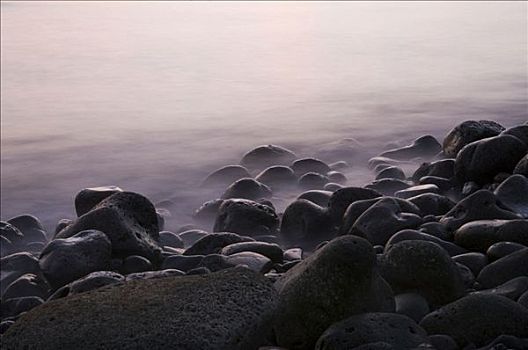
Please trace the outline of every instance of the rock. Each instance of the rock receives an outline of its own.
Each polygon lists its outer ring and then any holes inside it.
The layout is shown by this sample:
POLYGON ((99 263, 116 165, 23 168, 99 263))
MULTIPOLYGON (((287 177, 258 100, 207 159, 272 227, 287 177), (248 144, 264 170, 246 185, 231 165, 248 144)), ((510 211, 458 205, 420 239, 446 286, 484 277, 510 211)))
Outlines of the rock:
POLYGON ((326 240, 335 236, 335 230, 333 226, 332 221, 327 211, 316 204, 304 199, 297 199, 286 208, 283 215, 280 228, 280 237, 286 248, 291 247, 301 247, 308 250, 312 250, 318 244, 322 241, 326 240))
POLYGON ((527 247, 525 245, 512 242, 502 241, 494 244, 489 247, 486 253, 487 258, 491 261, 495 261, 512 253, 527 247))
POLYGON ((6 239, 14 247, 10 250, 15 250, 14 248, 19 248, 23 247, 25 239, 21 231, 13 225, 7 222, 0 221, 0 235, 6 239))
POLYGON ((84 277, 73 282, 68 285, 69 293, 68 295, 72 295, 82 293, 100 288, 104 286, 118 284, 124 281, 124 276, 118 273, 111 271, 97 271, 91 273, 84 277))
POLYGON ((242 242, 238 243, 234 243, 224 247, 220 252, 224 255, 230 255, 242 252, 254 252, 262 255, 268 258, 275 263, 281 263, 283 260, 283 251, 279 245, 261 242, 242 242))
POLYGON ((322 190, 326 184, 330 181, 328 177, 314 172, 310 172, 303 175, 299 178, 298 183, 300 188, 306 190, 322 190))
POLYGON ((452 242, 452 233, 448 231, 444 225, 438 222, 425 222, 424 224, 420 225, 419 230, 423 232, 444 240, 451 240, 452 242))
POLYGON ((350 165, 345 161, 337 161, 328 165, 333 170, 338 171, 350 168, 350 165))
POLYGON ((193 229, 191 230, 185 231, 181 233, 178 235, 183 242, 184 243, 184 247, 188 247, 192 245, 197 241, 205 236, 206 236, 210 234, 205 231, 197 229, 193 229))
POLYGON ((484 347, 478 350, 487 350, 508 349, 526 349, 528 346, 528 339, 524 338, 520 338, 508 335, 501 335, 492 342, 484 347))
POLYGON ((236 181, 230 185, 222 195, 222 199, 239 198, 254 200, 261 198, 266 198, 271 197, 272 192, 270 188, 264 184, 257 181, 251 178, 243 178, 236 181))
POLYGON ((49 287, 47 283, 41 278, 34 274, 29 273, 23 275, 12 282, 8 285, 2 295, 2 299, 6 300, 6 299, 22 297, 34 296, 38 297, 42 299, 46 299, 48 295, 49 287))
MULTIPOLYGON (((27 297, 10 298, 12 299, 3 300, 1 305, 2 315, 2 319, 17 316, 34 308, 44 303, 44 300, 38 297, 34 296, 25 296, 27 297)), ((37 342, 32 345, 38 344, 37 342)), ((2 342, 4 339, 2 337, 2 342)))
POLYGON ((0 322, 0 335, 4 334, 7 330, 8 328, 14 324, 14 321, 10 320, 8 320, 0 322))
POLYGON ((344 188, 344 186, 340 184, 334 183, 328 183, 324 186, 323 190, 326 191, 334 192, 340 189, 344 188))
POLYGON ((200 263, 199 267, 204 267, 211 271, 211 272, 215 272, 234 267, 238 264, 234 262, 229 262, 226 256, 218 254, 210 254, 205 256, 200 263))
POLYGON ((222 248, 228 245, 241 242, 253 241, 253 238, 241 236, 235 233, 225 232, 220 233, 212 233, 205 236, 197 241, 190 247, 185 250, 184 255, 201 255, 216 254, 221 252, 222 248))
POLYGON ((411 291, 416 291, 427 299, 431 306, 440 306, 462 297, 465 293, 463 281, 458 268, 445 250, 435 243, 415 240, 416 241, 402 241, 391 246, 384 254, 380 266, 381 274, 392 287, 396 294, 411 291))
POLYGON ((39 265, 46 279, 54 289, 64 285, 86 275, 91 272, 103 270, 107 269, 110 264, 112 248, 111 243, 107 236, 102 232, 95 230, 85 230, 67 238, 54 240, 49 243, 42 252, 39 259, 39 265))
POLYGON ((184 242, 182 238, 178 235, 172 232, 168 231, 161 231, 159 234, 159 245, 162 246, 167 246, 175 248, 184 248, 184 242))
POLYGON ((297 183, 297 177, 294 172, 290 167, 284 166, 271 166, 262 171, 259 175, 256 176, 255 180, 268 186, 274 191, 294 187, 297 183))
POLYGON ((211 273, 211 272, 208 268, 204 267, 198 267, 188 271, 186 274, 187 275, 203 275, 211 273))
POLYGON ((174 269, 164 269, 166 270, 150 271, 138 272, 129 274, 125 276, 125 281, 128 282, 134 280, 156 279, 161 278, 182 276, 186 274, 182 271, 174 269))
POLYGON ((288 165, 295 160, 296 156, 293 152, 287 149, 280 146, 272 145, 264 145, 255 148, 247 153, 243 156, 241 161, 241 165, 245 166, 249 169, 263 169, 273 165, 288 165))
POLYGON ((327 174, 328 180, 334 183, 342 184, 346 184, 347 182, 347 178, 343 173, 336 171, 329 171, 327 174))
POLYGON ((238 165, 227 165, 211 173, 206 177, 202 183, 203 186, 226 186, 240 179, 245 178, 250 178, 251 176, 249 172, 245 167, 238 165))
POLYGON ((500 207, 496 198, 493 193, 487 190, 480 190, 458 202, 455 206, 440 219, 440 223, 446 226, 449 231, 455 231, 463 225, 471 221, 484 220, 501 219, 510 220, 519 218, 517 215, 500 207))
POLYGON ((10 240, 5 237, 1 235, 0 236, 0 257, 3 257, 16 252, 16 248, 15 248, 10 240))
POLYGON ((287 261, 291 261, 300 260, 303 258, 303 250, 300 248, 292 248, 285 250, 283 255, 283 259, 287 261))
POLYGON ((455 203, 447 197, 438 194, 432 193, 426 193, 408 198, 409 201, 417 206, 420 210, 423 215, 434 215, 436 216, 445 214, 454 207, 455 203))
POLYGON ((8 224, 9 223, 19 229, 22 233, 24 237, 24 240, 26 243, 31 242, 38 242, 47 243, 48 239, 46 233, 46 231, 41 222, 36 217, 31 215, 26 214, 14 217, 8 220, 8 224))
MULTIPOLYGON (((390 348, 376 346, 375 349, 387 349, 402 350, 414 348, 420 344, 428 341, 426 332, 411 319, 407 316, 390 313, 366 313, 356 315, 334 324, 325 331, 318 341, 315 348, 317 350, 329 350, 364 349, 362 345, 376 343, 390 344, 390 348)), ((372 349, 372 347, 368 347, 365 349, 372 349)))
POLYGON ((368 189, 374 190, 386 196, 393 196, 397 192, 405 189, 410 187, 410 185, 402 180, 394 179, 380 179, 373 182, 364 187, 368 189))
POLYGON ((73 222, 71 219, 60 219, 59 222, 58 222, 54 232, 55 235, 59 233, 62 230, 73 222))
POLYGON ((443 142, 443 152, 448 157, 456 157, 459 151, 465 146, 473 142, 478 140, 495 136, 501 133, 505 129, 501 125, 493 121, 482 120, 478 121, 469 120, 458 125, 448 133, 443 142))
POLYGON ((461 348, 473 342, 477 346, 484 346, 500 335, 505 334, 521 337, 528 337, 528 330, 525 326, 528 322, 528 310, 512 301, 504 297, 494 295, 470 294, 427 315, 419 324, 430 334, 445 334, 452 337, 461 348))
POLYGON ((28 273, 40 276, 42 275, 39 265, 38 259, 32 255, 26 252, 19 252, 4 257, 0 259, 0 295, 3 294, 8 285, 23 275, 28 273))
POLYGON ((494 288, 474 292, 474 294, 491 294, 503 296, 515 301, 528 290, 528 276, 521 276, 512 279, 494 288))
POLYGON ((301 177, 306 174, 311 172, 319 174, 324 175, 331 171, 331 168, 327 164, 322 161, 318 159, 312 158, 302 158, 304 159, 299 159, 293 162, 291 167, 297 176, 301 177))
POLYGON ((382 164, 387 166, 396 165, 411 164, 411 162, 407 161, 393 159, 388 157, 381 156, 377 156, 370 159, 369 158, 368 165, 370 169, 373 169, 377 167, 377 166, 382 164))
POLYGON ((277 344, 291 350, 300 349, 313 349, 317 340, 327 327, 338 321, 356 314, 368 312, 394 312, 394 302, 391 289, 379 276, 374 268, 376 258, 371 245, 364 239, 352 236, 343 236, 335 239, 289 270, 274 283, 279 293, 279 301, 274 324, 274 328, 277 344))
POLYGON ((528 146, 528 125, 518 125, 505 130, 500 134, 503 135, 509 135, 513 136, 517 138, 521 141, 527 146, 528 146))
POLYGON ((471 181, 465 182, 462 188, 462 193, 461 193, 463 197, 468 196, 476 192, 482 188, 482 187, 475 182, 471 181))
POLYGON ((430 312, 429 306, 427 300, 420 295, 416 293, 403 293, 401 294, 395 295, 395 299, 396 313, 407 316, 416 322, 420 322, 423 317, 430 312))
POLYGON ((407 199, 413 197, 423 194, 438 194, 439 192, 439 188, 435 185, 431 184, 427 184, 425 185, 420 185, 409 187, 405 189, 395 192, 395 196, 401 198, 407 199))
POLYGON ((443 240, 439 238, 416 230, 406 229, 397 232, 388 240, 385 246, 385 251, 388 251, 393 245, 403 241, 412 241, 416 240, 432 242, 437 244, 444 249, 451 256, 453 256, 461 254, 466 253, 466 250, 448 241, 443 240))
POLYGON ((379 172, 376 177, 376 180, 385 179, 387 178, 392 179, 396 179, 403 180, 407 179, 403 171, 400 167, 394 166, 388 166, 379 172))
POLYGON ((330 199, 333 193, 331 191, 319 190, 310 190, 304 192, 296 198, 299 199, 304 199, 312 202, 322 207, 327 207, 330 199))
POLYGON ((337 140, 317 147, 315 155, 320 158, 331 162, 335 162, 339 161, 343 159, 351 159, 355 158, 359 156, 360 157, 364 154, 365 148, 361 143, 356 140, 352 138, 346 138, 337 140))
POLYGON ((22 316, 6 333, 2 339, 3 345, 8 349, 30 347, 38 343, 40 349, 62 349, 74 347, 83 349, 134 348, 213 349, 255 349, 266 342, 265 338, 269 331, 269 320, 277 298, 273 285, 263 276, 247 269, 237 268, 207 275, 193 276, 183 276, 130 281, 122 285, 52 301, 22 316), (141 317, 139 323, 138 312, 141 317))
POLYGON ((258 235, 253 237, 255 240, 255 241, 273 244, 278 244, 279 242, 279 240, 277 236, 275 235, 258 235))
POLYGON ((518 299, 518 303, 528 309, 528 291, 526 292, 524 292, 518 299))
POLYGON ((425 158, 431 158, 437 154, 442 150, 442 146, 440 144, 432 135, 426 135, 414 140, 412 144, 407 146, 390 150, 384 152, 379 156, 400 160, 410 160, 414 158, 420 157, 425 158))
POLYGON ((77 193, 75 200, 75 207, 78 218, 79 217, 87 213, 98 204, 103 200, 112 195, 116 193, 123 192, 123 190, 116 186, 102 186, 100 187, 86 188, 77 193))
POLYGON ((223 199, 216 199, 205 202, 198 209, 196 209, 193 215, 193 219, 201 224, 208 225, 212 224, 215 220, 219 209, 221 205, 224 201, 223 199))
POLYGON ((528 276, 528 264, 526 263, 528 260, 528 248, 524 248, 495 261, 484 267, 478 275, 477 282, 484 288, 490 288, 495 287, 517 277, 524 276, 528 276))
POLYGON ((263 255, 253 252, 246 252, 248 251, 231 254, 226 256, 226 261, 231 264, 235 265, 245 265, 250 269, 257 272, 263 273, 263 274, 268 272, 273 268, 273 263, 270 259, 263 255))
POLYGON ((455 161, 455 177, 462 183, 469 181, 474 181, 481 185, 492 182, 495 175, 501 172, 512 173, 516 165, 527 152, 527 146, 521 141, 515 137, 508 135, 502 135, 473 142, 464 147, 458 154, 455 161))
POLYGON ((173 256, 166 257, 161 265, 161 269, 175 269, 187 272, 199 266, 205 255, 171 255, 173 256))
POLYGON ((334 192, 329 201, 328 208, 328 213, 331 219, 336 223, 340 225, 343 219, 343 216, 349 205, 356 201, 381 197, 381 194, 375 190, 358 187, 345 187, 334 192))
POLYGON ((475 252, 470 252, 468 253, 460 254, 452 257, 453 261, 464 265, 468 267, 472 272, 476 277, 480 271, 488 264, 488 260, 487 256, 481 253, 475 252))
POLYGON ((471 270, 466 266, 462 264, 458 263, 455 264, 457 265, 460 275, 462 278, 465 288, 469 290, 475 288, 475 276, 471 270))
POLYGON ((147 259, 141 256, 132 255, 125 258, 121 267, 121 273, 126 274, 149 271, 153 270, 153 266, 151 262, 147 259))
POLYGON ((426 176, 419 179, 418 183, 422 185, 425 184, 432 184, 436 185, 439 189, 441 193, 445 193, 453 187, 451 180, 445 178, 432 176, 426 176))
POLYGON ((431 335, 428 337, 429 341, 434 347, 434 349, 449 350, 459 350, 459 348, 455 341, 450 336, 441 334, 437 334, 435 335, 431 335))
POLYGON ((242 199, 230 199, 223 202, 218 211, 213 230, 215 232, 230 232, 249 235, 252 236, 264 234, 273 234, 277 230, 279 223, 278 217, 273 208, 253 201, 242 199))
POLYGON ((528 179, 524 175, 517 174, 509 177, 497 187, 494 192, 499 201, 507 208, 524 218, 528 218, 528 179))
POLYGON ((429 163, 429 162, 422 163, 414 173, 411 178, 416 182, 424 177, 438 177, 446 179, 451 179, 454 175, 455 159, 443 159, 429 163))
POLYGON ((84 230, 97 230, 105 233, 112 243, 112 254, 118 257, 125 257, 131 255, 141 255, 156 263, 160 259, 161 249, 158 245, 159 233, 158 218, 153 204, 146 198, 139 194, 131 192, 118 192, 103 200, 88 212, 78 218, 71 224, 57 234, 55 238, 68 238, 84 230))
POLYGON ((528 246, 528 220, 477 220, 465 224, 455 231, 454 240, 456 244, 467 249, 475 251, 486 252, 489 247, 496 243, 505 241, 518 243, 523 245, 528 246))
POLYGON ((526 176, 528 176, 528 155, 526 155, 517 163, 513 171, 513 174, 520 174, 526 176))

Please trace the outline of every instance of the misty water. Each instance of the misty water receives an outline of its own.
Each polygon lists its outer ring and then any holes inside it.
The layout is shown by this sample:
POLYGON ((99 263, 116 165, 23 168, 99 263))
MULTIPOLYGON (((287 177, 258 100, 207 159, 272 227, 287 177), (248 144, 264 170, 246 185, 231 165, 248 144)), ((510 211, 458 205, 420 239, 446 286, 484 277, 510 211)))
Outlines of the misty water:
POLYGON ((458 122, 469 119, 493 119, 508 127, 526 121, 528 113, 527 2, 343 2, 329 3, 307 2, 197 2, 1 2, 1 219, 24 213, 37 215, 51 231, 58 219, 74 217, 73 197, 83 187, 113 185, 144 194, 156 202, 172 200, 169 230, 191 221, 190 214, 203 200, 215 198, 220 193, 197 190, 206 174, 225 164, 236 164, 247 150, 262 144, 276 143, 295 151, 298 156, 318 155, 324 160, 334 160, 329 150, 344 138, 353 138, 363 145, 343 158, 353 166, 347 173, 350 185, 364 185, 374 177, 366 167, 366 159, 392 144, 404 144, 426 133, 441 139, 458 122))

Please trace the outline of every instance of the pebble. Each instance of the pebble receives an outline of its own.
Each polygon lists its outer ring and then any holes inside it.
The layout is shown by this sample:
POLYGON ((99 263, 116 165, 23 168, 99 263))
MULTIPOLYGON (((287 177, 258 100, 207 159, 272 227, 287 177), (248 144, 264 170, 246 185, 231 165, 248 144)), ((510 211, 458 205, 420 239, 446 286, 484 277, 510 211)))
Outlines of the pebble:
POLYGON ((197 241, 205 236, 207 236, 209 233, 205 231, 198 229, 192 229, 180 233, 178 234, 179 238, 183 241, 184 247, 188 247, 192 245, 197 241))
POLYGON ((254 241, 252 238, 244 236, 239 235, 235 233, 227 232, 218 232, 209 234, 196 241, 193 245, 186 249, 183 255, 200 255, 217 254, 221 252, 222 248, 228 245, 241 242, 254 241))
POLYGON ((28 273, 21 276, 9 284, 5 289, 1 296, 3 300, 20 297, 34 296, 38 297, 42 299, 46 299, 48 295, 50 287, 46 281, 38 276, 32 273, 28 273))
POLYGON ((403 171, 400 167, 394 166, 389 166, 385 167, 377 173, 376 180, 384 179, 388 178, 391 179, 396 179, 403 180, 407 179, 403 171))
POLYGON ((389 239, 385 245, 385 251, 390 250, 393 245, 403 241, 414 241, 418 240, 432 242, 437 244, 444 249, 450 256, 454 256, 468 252, 464 249, 451 242, 443 240, 439 238, 416 230, 406 229, 397 232, 389 239))
POLYGON ((319 190, 310 190, 302 193, 296 198, 299 199, 304 199, 312 202, 322 207, 327 207, 330 199, 333 193, 331 191, 319 190))
POLYGON ((403 293, 395 295, 395 299, 396 313, 404 315, 410 318, 416 322, 420 322, 421 319, 430 312, 430 309, 427 301, 424 297, 419 294, 415 293, 403 293))
POLYGON ((326 184, 330 182, 329 178, 324 175, 318 173, 312 172, 308 172, 300 177, 298 181, 299 187, 304 190, 322 190, 326 184))
POLYGON ((161 266, 161 269, 175 269, 187 272, 193 269, 198 267, 205 255, 173 255, 165 258, 161 266))
POLYGON ((28 252, 18 252, 4 257, 0 259, 0 295, 2 295, 7 287, 14 281, 23 275, 28 273, 41 276, 42 272, 39 266, 39 262, 37 258, 28 252))
POLYGON ((455 202, 447 197, 438 194, 432 193, 425 193, 414 196, 408 198, 409 201, 417 206, 420 210, 423 215, 433 215, 437 216, 446 214, 450 210, 455 206, 455 202))
POLYGON ((474 252, 469 252, 467 253, 460 254, 452 257, 453 261, 464 265, 468 267, 476 277, 480 271, 488 264, 488 257, 482 253, 474 252))
POLYGON ((432 184, 426 184, 424 185, 418 185, 409 187, 399 191, 396 191, 394 195, 397 197, 406 199, 417 196, 423 194, 437 194, 439 193, 439 189, 436 185, 432 184))
POLYGON ((247 266, 251 270, 265 274, 271 270, 273 266, 273 262, 267 257, 261 254, 253 252, 244 251, 244 252, 235 253, 230 255, 226 255, 226 261, 234 266, 239 265, 243 265, 247 266))
POLYGON ((421 164, 418 168, 413 174, 411 178, 416 182, 425 177, 437 177, 449 180, 454 176, 455 159, 443 159, 432 162, 426 162, 421 164))
POLYGON ((140 256, 132 255, 125 258, 120 269, 120 272, 125 275, 133 273, 149 271, 153 270, 153 266, 151 262, 147 258, 140 256))
POLYGON ((379 179, 381 180, 376 180, 369 184, 365 186, 365 188, 374 190, 385 196, 393 196, 397 192, 405 189, 411 187, 407 182, 401 180, 395 179, 379 179))
POLYGON ((518 174, 526 176, 528 176, 528 155, 526 155, 517 163, 513 171, 513 174, 518 174))
POLYGON ((381 197, 381 194, 375 190, 358 187, 345 187, 334 192, 330 198, 328 205, 328 213, 331 219, 336 223, 340 225, 343 219, 343 216, 349 205, 356 201, 381 197))

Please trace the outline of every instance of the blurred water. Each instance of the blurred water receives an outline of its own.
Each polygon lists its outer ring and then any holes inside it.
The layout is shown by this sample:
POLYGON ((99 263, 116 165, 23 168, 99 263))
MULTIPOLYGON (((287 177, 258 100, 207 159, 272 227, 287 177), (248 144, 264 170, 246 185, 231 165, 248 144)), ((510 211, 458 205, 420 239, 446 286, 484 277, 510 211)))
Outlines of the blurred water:
MULTIPOLYGON (((60 217, 73 217, 72 197, 82 187, 112 184, 143 193, 156 201, 171 198, 176 202, 172 225, 186 223, 194 205, 203 199, 193 190, 205 174, 222 164, 237 163, 244 151, 263 143, 278 143, 306 156, 318 150, 322 144, 350 136, 364 143, 366 153, 374 153, 390 142, 405 142, 428 132, 440 138, 457 122, 468 119, 495 119, 507 127, 528 119, 527 2, 235 2, 16 2, 1 3, 1 210, 2 220, 25 212, 39 216, 50 229, 60 217)), ((364 184, 371 176, 358 159, 349 175, 351 184, 364 184)))

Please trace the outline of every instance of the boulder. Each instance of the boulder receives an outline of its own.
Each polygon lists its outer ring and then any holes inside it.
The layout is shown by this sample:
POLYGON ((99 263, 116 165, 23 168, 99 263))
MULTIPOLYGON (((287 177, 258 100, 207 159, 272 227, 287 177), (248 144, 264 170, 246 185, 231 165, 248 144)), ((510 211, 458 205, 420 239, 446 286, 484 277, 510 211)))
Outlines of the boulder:
POLYGON ((197 241, 210 233, 207 232, 202 230, 196 229, 192 229, 180 233, 178 234, 179 238, 183 241, 184 245, 184 247, 188 247, 192 245, 197 241))
POLYGON ((395 295, 395 299, 396 313, 404 315, 410 318, 416 322, 420 322, 421 319, 430 312, 430 309, 427 300, 419 294, 410 292, 412 293, 404 293, 395 295))
POLYGON ((333 193, 331 191, 319 190, 310 190, 304 192, 297 197, 297 199, 304 199, 312 202, 322 207, 327 207, 330 199, 333 193))
POLYGON ((470 222, 465 224, 455 231, 454 240, 456 244, 467 249, 475 251, 486 252, 490 246, 496 243, 505 241, 518 243, 523 245, 528 246, 528 220, 479 220, 470 222))
POLYGON ((296 175, 300 177, 310 172, 311 172, 323 175, 327 174, 331 169, 327 164, 320 160, 315 158, 302 158, 304 159, 299 159, 293 162, 291 167, 296 175))
POLYGON ((396 179, 379 179, 381 180, 376 180, 369 184, 365 186, 366 189, 370 189, 376 191, 381 194, 387 196, 393 196, 397 192, 405 189, 411 187, 408 183, 404 181, 396 179))
POLYGON ((518 174, 526 176, 528 176, 528 154, 519 160, 519 161, 516 165, 513 171, 513 174, 518 174))
POLYGON ((165 258, 161 266, 161 269, 176 269, 181 271, 186 272, 195 268, 199 266, 205 255, 172 255, 165 258))
POLYGON ((446 179, 451 179, 454 175, 454 171, 455 159, 443 159, 432 162, 428 162, 422 163, 414 173, 413 172, 412 178, 415 182, 419 181, 421 178, 430 176, 434 177, 438 177, 446 179))
POLYGON ((340 225, 343 219, 343 216, 349 205, 356 201, 381 197, 381 194, 375 190, 358 187, 345 187, 334 192, 329 201, 328 208, 328 213, 330 217, 336 224, 340 225))
POLYGON ((508 281, 500 285, 493 288, 478 291, 473 294, 490 294, 503 296, 508 298, 516 302, 528 289, 528 276, 519 276, 508 281))
POLYGON ((433 184, 426 184, 424 185, 418 185, 409 187, 399 191, 395 192, 395 196, 401 198, 407 199, 413 197, 423 194, 437 194, 440 192, 439 187, 433 184))
POLYGON ((213 230, 215 232, 232 232, 252 236, 266 234, 272 234, 276 232, 279 224, 279 219, 273 208, 253 201, 242 199, 230 199, 223 202, 218 211, 213 230))
POLYGON ((294 187, 297 183, 297 177, 294 172, 290 167, 284 166, 272 166, 265 169, 259 174, 256 176, 255 180, 268 186, 274 191, 294 187))
POLYGON ((4 300, 12 298, 17 298, 21 297, 34 296, 38 297, 42 299, 46 299, 48 295, 49 291, 49 286, 46 281, 42 278, 32 273, 28 273, 21 276, 9 284, 1 296, 4 300))
POLYGON ((206 177, 202 183, 203 186, 226 186, 240 179, 245 178, 250 178, 251 176, 249 172, 245 167, 238 165, 228 165, 218 169, 211 173, 206 177))
POLYGON ((2 295, 7 287, 14 281, 25 274, 33 274, 39 276, 43 276, 39 266, 39 262, 37 258, 31 254, 26 252, 19 252, 4 257, 0 259, 0 295, 2 295))
POLYGON ((167 246, 175 248, 184 248, 184 242, 182 238, 178 235, 172 232, 168 231, 161 231, 159 234, 159 245, 163 247, 167 246))
POLYGON ((299 187, 304 190, 322 190, 326 184, 330 182, 329 178, 325 176, 318 173, 312 172, 308 172, 300 177, 298 181, 299 187))
POLYGON ((144 257, 136 255, 132 255, 123 259, 122 265, 120 269, 120 272, 125 275, 133 273, 149 271, 153 270, 153 265, 149 260, 144 257))
POLYGON ((236 181, 229 186, 221 196, 222 199, 239 198, 254 200, 271 197, 272 192, 270 188, 264 184, 257 181, 251 178, 243 178, 236 181))
MULTIPOLYGON (((44 300, 36 296, 27 296, 23 297, 20 297, 3 300, 1 306, 1 310, 2 320, 11 317, 15 317, 20 315, 44 303, 44 300)), ((34 342, 33 347, 35 344, 39 344, 34 342)), ((3 343, 3 337, 2 339, 2 345, 3 343)))
POLYGON ((114 194, 119 192, 123 192, 123 190, 116 186, 102 186, 100 187, 86 188, 77 193, 74 201, 77 215, 79 217, 85 214, 106 198, 114 194))
POLYGON ((387 166, 377 174, 376 179, 377 180, 389 178, 390 179, 395 179, 403 180, 407 179, 403 171, 400 167, 394 166, 387 166))
POLYGON ((226 256, 226 261, 234 266, 239 265, 245 265, 250 269, 254 271, 262 273, 266 273, 270 271, 273 267, 273 262, 267 257, 263 255, 258 253, 245 251, 246 252, 241 252, 232 254, 226 256))
POLYGON ((470 253, 465 253, 457 255, 452 257, 453 261, 464 265, 470 269, 476 277, 480 271, 488 264, 488 257, 482 253, 474 252, 468 252, 470 253))
POLYGON ((273 165, 288 165, 296 159, 296 155, 291 151, 283 147, 275 145, 262 145, 251 150, 244 155, 241 160, 241 164, 249 169, 263 169, 273 165))
POLYGON ((494 244, 490 246, 486 252, 486 255, 489 261, 495 261, 517 251, 527 247, 526 245, 512 242, 502 241, 494 244))
POLYGON ((466 250, 456 245, 451 242, 443 240, 439 238, 429 234, 415 230, 406 229, 397 232, 388 240, 385 246, 385 251, 388 251, 393 245, 403 241, 411 241, 416 240, 432 242, 437 244, 444 249, 451 256, 453 256, 461 254, 466 253, 466 250))
POLYGON ((454 207, 455 203, 447 197, 438 194, 432 193, 426 193, 408 198, 409 201, 417 206, 420 210, 423 215, 434 215, 436 216, 445 214, 454 207))
POLYGON ((478 140, 495 136, 499 134, 506 129, 494 121, 483 120, 477 121, 470 120, 459 124, 448 133, 443 142, 443 153, 448 157, 456 157, 459 151, 465 146, 473 142, 478 140))
POLYGON ((33 242, 47 243, 48 239, 47 236, 46 231, 39 219, 32 215, 25 214, 10 218, 7 222, 19 229, 22 233, 24 237, 24 240, 26 243, 33 242))
POLYGON ((235 233, 225 232, 221 232, 219 233, 212 233, 207 235, 196 241, 193 245, 186 249, 183 255, 201 255, 216 254, 221 252, 222 248, 231 244, 242 242, 253 241, 253 239, 249 237, 241 236, 235 233))
POLYGON ((525 125, 519 125, 509 128, 505 130, 500 134, 504 135, 510 135, 515 137, 522 141, 528 148, 528 125, 524 124, 525 125))
POLYGON ((330 182, 335 183, 342 184, 346 184, 347 180, 348 180, 346 176, 342 173, 337 171, 329 171, 326 175, 328 178, 330 182))
POLYGON ((193 215, 193 219, 197 222, 204 225, 212 225, 216 218, 219 209, 221 205, 224 201, 224 199, 216 199, 205 202, 199 208, 194 211, 193 215))

